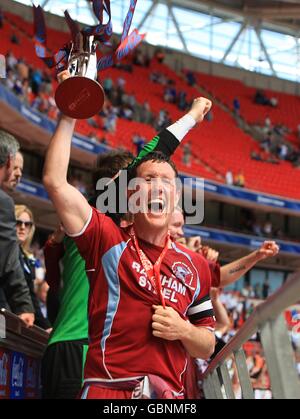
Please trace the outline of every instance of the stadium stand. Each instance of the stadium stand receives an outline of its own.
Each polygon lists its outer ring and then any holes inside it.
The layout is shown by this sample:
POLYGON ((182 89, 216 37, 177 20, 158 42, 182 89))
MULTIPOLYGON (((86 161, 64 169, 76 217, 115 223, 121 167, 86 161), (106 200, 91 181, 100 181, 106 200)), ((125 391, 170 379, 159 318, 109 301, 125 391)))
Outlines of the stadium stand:
MULTIPOLYGON (((174 159, 181 171, 213 180, 224 181, 226 173, 229 169, 236 173, 243 170, 247 188, 280 196, 287 196, 294 199, 299 199, 300 195, 297 185, 300 180, 300 172, 292 167, 288 162, 280 162, 277 166, 262 162, 253 161, 249 158, 252 151, 260 152, 258 143, 238 127, 233 117, 215 104, 213 111, 213 125, 206 121, 201 130, 201 138, 196 134, 192 132, 189 138, 191 142, 194 157, 191 167, 187 168, 182 165, 182 151, 178 151, 174 159), (289 182, 292 176, 295 182, 289 182)), ((114 68, 100 74, 103 81, 107 75, 116 82, 121 76, 126 82, 126 92, 134 93, 137 102, 141 104, 148 100, 154 113, 158 114, 161 109, 166 109, 174 121, 183 113, 174 104, 166 103, 163 98, 164 86, 150 80, 151 72, 157 71, 175 82, 176 91, 186 91, 188 101, 200 94, 197 88, 188 86, 183 79, 172 70, 154 59, 149 68, 134 67, 133 73, 114 68)), ((251 96, 255 93, 254 89, 247 88, 237 81, 226 83, 225 79, 204 75, 198 77, 199 84, 230 107, 237 92, 244 92, 248 101, 241 100, 241 106, 243 110, 244 102, 248 102, 249 116, 249 122, 257 122, 257 118, 261 119, 263 114, 261 108, 251 104, 251 96)), ((6 44, 7 50, 12 50, 17 58, 22 57, 24 49, 26 52, 26 61, 44 70, 43 65, 35 55, 31 36, 32 30, 31 26, 19 17, 9 14, 8 22, 14 22, 15 27, 7 25, 6 34, 6 44), (11 44, 8 37, 17 29, 23 46, 11 44)), ((138 124, 134 121, 118 120, 118 135, 109 134, 108 139, 114 147, 120 144, 132 150, 131 138, 134 133, 141 131, 151 137, 154 131, 148 126, 138 124)), ((276 115, 276 121, 285 122, 284 112, 280 114, 281 107, 287 100, 294 111, 285 113, 290 116, 289 125, 295 128, 297 120, 296 104, 298 99, 290 95, 279 94, 280 109, 271 110, 271 116, 276 115)), ((67 34, 50 29, 49 34, 49 46, 54 49, 61 45, 61 40, 67 40, 67 34)), ((88 125, 86 121, 79 121, 77 128, 78 132, 86 136, 93 131, 88 125)), ((99 137, 106 134, 101 129, 97 131, 99 137)), ((243 94, 239 93, 239 97, 243 98, 243 94)), ((56 81, 52 87, 55 89, 56 81)))
MULTIPOLYGON (((163 108, 173 122, 181 117, 183 112, 176 103, 165 102, 164 95, 167 81, 171 80, 177 93, 185 92, 187 104, 203 92, 208 92, 215 101, 211 117, 204 121, 200 131, 191 131, 187 139, 191 148, 191 164, 184 163, 184 150, 180 147, 173 158, 181 174, 206 178, 208 187, 223 187, 229 170, 235 174, 242 172, 245 178, 245 186, 243 190, 232 187, 223 191, 222 201, 230 204, 237 201, 237 193, 264 193, 264 199, 276 200, 279 207, 285 199, 296 208, 275 208, 287 217, 291 213, 297 217, 300 197, 300 170, 292 166, 290 162, 280 160, 277 165, 251 159, 251 153, 262 153, 259 142, 241 128, 234 114, 233 102, 236 97, 240 102, 240 117, 250 126, 263 126, 268 116, 274 124, 282 124, 290 129, 285 139, 297 149, 299 145, 298 128, 300 123, 299 96, 264 90, 266 97, 276 97, 279 103, 276 107, 256 105, 253 101, 257 89, 247 86, 240 81, 196 72, 196 85, 189 87, 183 74, 179 74, 165 64, 160 62, 154 57, 147 67, 134 65, 131 59, 122 66, 115 67, 100 74, 102 84, 109 77, 116 86, 120 79, 124 80, 126 94, 134 96, 138 107, 148 102, 155 121, 163 108), (154 82, 152 78, 153 73, 161 75, 165 83, 154 82)), ((76 167, 87 170, 92 167, 96 153, 101 152, 109 147, 126 149, 135 152, 133 138, 137 133, 150 140, 157 131, 152 125, 118 116, 115 130, 109 131, 104 128, 106 115, 102 113, 93 118, 92 124, 84 120, 78 120, 76 127, 77 136, 71 158, 76 167)), ((16 343, 22 342, 27 364, 33 369, 34 387, 30 388, 30 377, 25 379, 29 382, 26 392, 18 392, 18 386, 13 390, 6 388, 3 394, 0 380, 0 398, 7 398, 13 395, 17 398, 40 398, 40 389, 37 377, 40 359, 48 337, 36 327, 28 333, 17 318, 4 310, 0 315, 0 339, 2 316, 7 320, 7 332, 12 343, 5 345, 0 340, 0 378, 7 351, 13 351, 16 343)), ((253 353, 259 353, 266 363, 258 332, 254 337, 249 334, 246 341, 239 331, 246 324, 247 330, 254 331, 251 316, 254 310, 255 317, 259 311, 254 309, 263 302, 260 296, 246 297, 242 290, 236 291, 226 291, 223 302, 230 314, 231 325, 226 335, 226 343, 237 334, 238 347, 243 345, 249 364, 254 361, 253 353)), ((5 26, 0 30, 2 51, 11 52, 18 59, 22 59, 33 69, 38 69, 47 77, 51 74, 36 56, 34 50, 32 25, 17 15, 5 11, 5 26), (11 42, 14 37, 18 42, 11 42)), ((44 220, 43 227, 48 228, 56 223, 47 194, 42 185, 26 179, 20 189, 23 201, 31 197, 36 211, 44 220), (39 198, 34 197, 34 189, 39 190, 39 198)), ((210 233, 214 245, 219 241, 235 255, 234 246, 244 249, 258 245, 257 237, 246 234, 233 234, 233 228, 224 229, 214 225, 215 229, 203 228, 201 232, 207 239, 210 233)), ((217 384, 216 371, 220 377, 224 372, 214 362, 207 373, 199 378, 204 381, 204 393, 207 398, 222 398, 217 384)), ((50 132, 34 130, 31 139, 22 138, 24 149, 35 150, 44 154, 50 132)), ((291 261, 288 273, 298 264, 299 245, 288 242, 285 236, 282 242, 286 259, 278 259, 279 268, 291 261)), ((300 309, 295 298, 286 297, 285 302, 295 304, 284 312, 289 334, 298 323, 300 309)), ((54 52, 70 38, 67 33, 48 28, 48 48, 54 52)), ((57 109, 48 105, 42 117, 51 120, 49 124, 52 130, 57 117, 57 109)), ((252 385, 263 385, 256 389, 268 397, 271 384, 267 371, 265 383, 252 381, 252 385)), ((249 395, 244 382, 234 390, 236 398, 249 395)), ((50 91, 43 96, 49 103, 58 84, 53 77, 50 91)), ((29 92, 29 106, 33 105, 38 95, 29 92)), ((40 246, 36 243, 35 256, 42 259, 40 246)), ((10 128, 12 133, 19 133, 22 129, 21 122, 19 127, 10 128)), ((14 358, 17 369, 24 356, 14 358)), ((237 356, 237 346, 232 346, 233 358, 237 356)), ((237 375, 236 368, 232 366, 230 374, 237 375)), ((271 318, 266 315, 264 321, 268 326, 271 318)), ((264 158, 271 158, 271 153, 265 151, 264 158)), ((246 197, 240 195, 240 203, 246 202, 246 197)), ((295 396, 296 391, 281 394, 295 396)), ((273 209, 265 204, 264 211, 273 209)), ((264 306, 268 315, 268 301, 264 306)), ((283 300, 277 295, 278 305, 283 300)), ((27 124, 27 137, 31 126, 27 124)), ((222 367, 226 360, 221 356, 222 367)), ((81 184, 82 190, 87 185, 81 184)), ((193 234, 200 230, 194 229, 193 234)))

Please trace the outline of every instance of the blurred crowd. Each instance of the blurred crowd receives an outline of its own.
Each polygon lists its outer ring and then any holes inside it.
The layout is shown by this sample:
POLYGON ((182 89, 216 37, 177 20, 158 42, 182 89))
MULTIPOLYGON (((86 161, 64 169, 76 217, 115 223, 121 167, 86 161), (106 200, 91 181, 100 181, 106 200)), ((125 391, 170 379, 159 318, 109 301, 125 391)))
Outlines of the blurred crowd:
POLYGON ((5 132, 0 131, 0 231, 0 307, 15 312, 28 326, 37 325, 50 333, 51 325, 47 317, 47 299, 48 285, 45 280, 45 267, 43 251, 38 241, 34 240, 35 232, 35 223, 33 213, 27 205, 13 205, 13 201, 9 196, 14 192, 22 177, 24 161, 23 156, 19 149, 19 145, 15 139, 5 132))

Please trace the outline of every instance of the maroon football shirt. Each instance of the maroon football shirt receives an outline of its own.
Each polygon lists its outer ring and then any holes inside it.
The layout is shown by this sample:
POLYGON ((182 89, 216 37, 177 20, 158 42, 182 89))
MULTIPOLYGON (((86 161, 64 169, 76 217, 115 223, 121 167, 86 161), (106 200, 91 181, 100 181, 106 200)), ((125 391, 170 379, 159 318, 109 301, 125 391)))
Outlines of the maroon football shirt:
MULTIPOLYGON (((169 341, 152 336, 153 305, 159 305, 160 301, 141 264, 132 240, 127 231, 116 226, 112 220, 96 210, 92 208, 90 218, 80 235, 74 237, 80 252, 86 263, 86 269, 90 284, 89 309, 89 348, 85 369, 85 382, 118 380, 154 374, 159 376, 167 382, 174 392, 179 393, 183 391, 183 378, 187 363, 186 350, 180 341, 169 341)), ((168 250, 161 266, 161 282, 166 304, 178 312, 182 318, 188 320, 196 326, 206 327, 213 330, 215 321, 209 294, 211 283, 211 276, 207 261, 202 256, 192 252, 181 246, 172 242, 172 249, 168 250)), ((139 239, 140 246, 150 260, 154 264, 161 252, 161 248, 139 239)))

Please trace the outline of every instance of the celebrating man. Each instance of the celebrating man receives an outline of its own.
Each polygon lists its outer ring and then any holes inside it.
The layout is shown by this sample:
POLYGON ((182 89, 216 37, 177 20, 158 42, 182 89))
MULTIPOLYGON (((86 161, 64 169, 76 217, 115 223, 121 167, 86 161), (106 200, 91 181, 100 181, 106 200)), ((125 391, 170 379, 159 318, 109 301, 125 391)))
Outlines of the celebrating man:
MULTIPOLYGON (((201 255, 192 253, 172 242, 168 233, 169 221, 174 208, 177 193, 175 183, 177 172, 172 162, 161 153, 150 153, 131 170, 131 177, 140 178, 140 199, 145 211, 134 214, 134 225, 127 229, 118 228, 112 220, 91 207, 82 195, 67 182, 67 171, 70 154, 71 142, 75 121, 62 116, 48 150, 44 172, 44 183, 68 234, 73 237, 86 263, 86 269, 90 282, 89 317, 89 331, 90 341, 85 370, 85 385, 82 398, 131 398, 134 391, 146 378, 169 391, 162 391, 161 397, 183 397, 183 377, 186 366, 186 352, 195 357, 207 358, 213 353, 215 340, 212 332, 214 321, 211 303, 209 299, 210 275, 208 264, 201 255)), ((198 112, 199 120, 204 117, 207 101, 199 100, 198 112)))

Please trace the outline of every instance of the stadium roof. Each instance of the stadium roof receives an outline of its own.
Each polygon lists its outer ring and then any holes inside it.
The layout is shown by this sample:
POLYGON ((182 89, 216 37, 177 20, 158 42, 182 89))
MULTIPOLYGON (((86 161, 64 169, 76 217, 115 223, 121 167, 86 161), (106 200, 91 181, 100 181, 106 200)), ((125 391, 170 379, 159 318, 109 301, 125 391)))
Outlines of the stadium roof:
POLYGON ((200 7, 207 6, 211 9, 220 10, 233 15, 236 14, 240 15, 246 18, 262 20, 266 22, 271 23, 276 26, 285 27, 298 33, 300 28, 300 0, 189 0, 182 1, 178 0, 172 0, 172 3, 179 5, 185 5, 196 9, 200 7))
MULTIPOLYGON (((138 0, 133 22, 133 27, 138 27, 140 31, 148 33, 146 39, 150 44, 157 45, 181 51, 207 60, 238 67, 298 82, 300 81, 300 0, 138 0)), ((34 0, 35 4, 40 4, 45 10, 55 14, 63 15, 63 10, 68 9, 73 18, 87 24, 95 24, 95 19, 91 7, 91 2, 87 0, 34 0)), ((130 0, 111 0, 113 29, 117 33, 121 33, 130 0)), ((31 5, 31 0, 16 0, 22 3, 31 5)))

